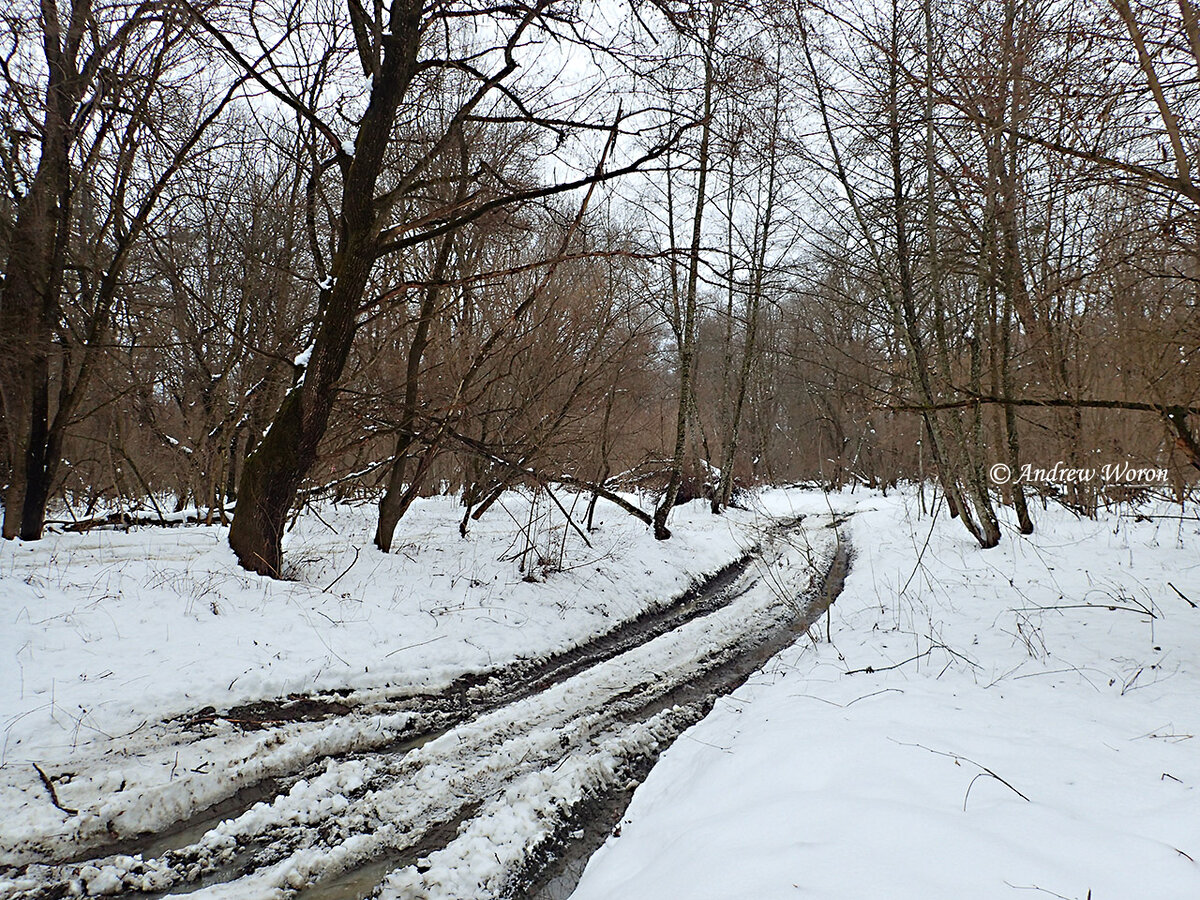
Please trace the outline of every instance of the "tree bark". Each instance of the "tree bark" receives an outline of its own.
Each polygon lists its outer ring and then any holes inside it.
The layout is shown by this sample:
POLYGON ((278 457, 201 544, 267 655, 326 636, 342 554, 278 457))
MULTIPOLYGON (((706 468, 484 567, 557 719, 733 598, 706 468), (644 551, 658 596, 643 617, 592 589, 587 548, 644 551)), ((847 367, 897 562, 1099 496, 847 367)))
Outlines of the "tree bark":
POLYGON ((308 361, 297 382, 282 403, 268 431, 244 465, 237 506, 229 536, 230 545, 243 568, 279 578, 282 559, 281 543, 286 519, 302 479, 312 467, 333 406, 335 391, 351 349, 358 310, 375 260, 379 230, 375 208, 376 187, 398 109, 416 72, 422 7, 416 0, 400 0, 392 5, 389 39, 384 42, 384 55, 357 137, 343 188, 338 251, 333 262, 332 285, 321 292, 318 325, 308 361))
POLYGON ((42 0, 43 45, 48 74, 38 167, 28 192, 18 206, 0 300, 0 397, 3 403, 12 472, 6 496, 3 537, 40 538, 48 489, 44 450, 49 410, 49 358, 53 336, 51 320, 58 307, 61 282, 55 262, 61 258, 70 212, 70 155, 73 137, 71 125, 87 80, 79 74, 77 57, 91 9, 90 0, 79 0, 71 8, 65 31, 59 19, 57 5, 51 0, 42 0))

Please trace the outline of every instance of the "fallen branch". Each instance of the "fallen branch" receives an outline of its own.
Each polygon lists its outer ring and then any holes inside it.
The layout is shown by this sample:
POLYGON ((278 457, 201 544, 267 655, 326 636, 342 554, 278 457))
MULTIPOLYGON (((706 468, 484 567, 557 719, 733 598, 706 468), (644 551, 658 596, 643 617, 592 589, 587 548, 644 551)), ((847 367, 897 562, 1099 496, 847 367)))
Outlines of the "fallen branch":
POLYGON ((98 527, 122 527, 137 524, 164 524, 161 519, 156 516, 140 522, 129 514, 122 512, 79 520, 59 520, 47 519, 44 524, 48 526, 63 526, 63 532, 75 532, 82 533, 98 527))
POLYGON ((345 483, 362 479, 383 467, 389 465, 392 461, 391 457, 376 461, 360 469, 325 483, 308 487, 298 491, 298 496, 307 501, 328 493, 345 483))
POLYGON ((1018 407, 1071 408, 1151 412, 1169 416, 1175 414, 1200 414, 1200 408, 1173 404, 1157 404, 1137 401, 1079 398, 1003 398, 961 391, 968 396, 964 399, 937 402, 929 404, 899 404, 887 406, 890 411, 924 412, 970 408, 980 405, 994 405, 1018 407))
POLYGON ((43 769, 36 763, 32 763, 42 782, 49 792, 52 804, 58 809, 70 817, 78 814, 78 810, 64 806, 60 801, 53 783, 43 769))
POLYGON ((482 442, 458 432, 446 425, 443 433, 489 461, 519 473, 543 485, 556 484, 579 488, 608 500, 648 525, 652 525, 651 515, 603 486, 565 474, 547 474, 517 463, 501 456, 482 442))
MULTIPOLYGON (((96 528, 125 528, 137 526, 171 527, 187 524, 204 524, 214 510, 207 508, 197 508, 194 512, 178 513, 157 513, 142 514, 122 511, 84 519, 49 519, 44 523, 48 526, 62 526, 62 531, 68 533, 84 533, 96 528)), ((234 509, 234 504, 225 507, 226 515, 234 509)))

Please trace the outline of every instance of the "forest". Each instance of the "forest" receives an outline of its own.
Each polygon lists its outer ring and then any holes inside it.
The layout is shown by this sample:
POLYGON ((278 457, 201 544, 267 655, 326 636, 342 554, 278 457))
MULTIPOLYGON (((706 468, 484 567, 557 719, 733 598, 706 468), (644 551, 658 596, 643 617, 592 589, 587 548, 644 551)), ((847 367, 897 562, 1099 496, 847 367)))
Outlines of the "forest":
POLYGON ((0 900, 111 896, 205 900, 728 900, 732 898, 1186 900, 1200 898, 1200 493, 1200 4, 1178 0, 9 0, 0 22, 0 900))
POLYGON ((384 552, 417 497, 458 496, 463 535, 513 487, 573 505, 577 528, 588 528, 597 497, 614 501, 665 540, 676 504, 703 496, 718 514, 755 484, 926 485, 985 549, 1001 541, 997 506, 1012 506, 1022 531, 1033 530, 1028 505, 1053 499, 1086 516, 1114 500, 1188 494, 1200 468, 1197 290, 1200 258, 1200 15, 1191 0, 886 0, 873 4, 771 0, 504 0, 13 0, 0 15, 0 259, 3 537, 36 541, 48 530, 126 521, 231 523, 228 540, 242 567, 278 577, 284 535, 295 512, 318 498, 377 505, 376 547, 384 552), (1166 469, 1165 482, 996 483, 994 464, 1010 468, 1121 465, 1166 469))

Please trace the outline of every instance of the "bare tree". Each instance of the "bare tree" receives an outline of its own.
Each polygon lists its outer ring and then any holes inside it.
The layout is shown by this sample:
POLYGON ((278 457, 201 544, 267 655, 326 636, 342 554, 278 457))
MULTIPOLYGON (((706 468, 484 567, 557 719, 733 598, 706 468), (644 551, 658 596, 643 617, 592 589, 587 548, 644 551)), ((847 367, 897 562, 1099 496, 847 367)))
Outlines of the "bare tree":
MULTIPOLYGON (((655 538, 662 540, 672 536, 666 521, 676 501, 683 478, 689 424, 694 404, 694 370, 698 313, 698 291, 705 208, 708 201, 708 184, 717 72, 717 40, 722 20, 722 4, 714 2, 701 7, 704 16, 696 29, 679 19, 674 20, 685 38, 697 44, 702 68, 699 117, 701 131, 696 157, 696 181, 689 242, 685 249, 686 273, 682 289, 678 286, 672 258, 672 298, 671 325, 676 339, 678 363, 677 390, 673 447, 668 468, 668 480, 653 516, 655 538)), ((674 212, 669 203, 667 212, 674 250, 674 212)), ((675 177, 669 171, 666 178, 675 177)))
POLYGON ((237 85, 199 100, 187 87, 200 64, 191 50, 188 21, 169 7, 153 3, 103 5, 83 0, 64 5, 43 0, 37 10, 25 7, 5 15, 9 59, 20 57, 21 67, 5 66, 5 96, 18 106, 36 145, 36 167, 27 184, 14 184, 21 196, 8 245, 4 284, 0 299, 0 395, 3 399, 11 472, 5 503, 4 536, 41 537, 46 505, 60 465, 63 442, 93 376, 111 325, 125 266, 159 206, 162 193, 231 100, 237 85), (85 197, 100 207, 84 225, 77 209, 85 197), (30 42, 40 45, 42 58, 34 62, 30 42), (170 137, 157 125, 171 116, 170 137), (32 71, 38 74, 29 84, 18 79, 32 71))
MULTIPOLYGON (((471 121, 510 122, 565 137, 577 130, 612 124, 534 111, 514 83, 520 53, 535 34, 549 41, 566 40, 572 24, 570 7, 556 0, 539 0, 496 8, 450 3, 431 6, 399 0, 385 10, 349 3, 349 25, 368 85, 364 112, 347 123, 333 122, 317 104, 303 101, 277 58, 280 51, 261 42, 256 48, 261 64, 215 21, 203 20, 214 40, 263 88, 307 122, 322 147, 313 169, 314 193, 325 199, 334 247, 322 286, 310 346, 298 357, 296 381, 243 469, 230 543, 242 565, 261 573, 279 575, 282 531, 300 483, 315 462, 379 258, 439 239, 499 207, 574 190, 633 171, 664 150, 661 146, 621 165, 551 184, 495 182, 487 172, 471 172, 465 201, 449 204, 425 191, 437 160, 451 150, 471 121), (457 98, 450 108, 430 102, 429 93, 457 98)), ((341 32, 335 30, 308 37, 336 46, 341 32)), ((321 9, 318 24, 341 11, 321 9)), ((304 42, 305 36, 291 33, 287 40, 304 42)))

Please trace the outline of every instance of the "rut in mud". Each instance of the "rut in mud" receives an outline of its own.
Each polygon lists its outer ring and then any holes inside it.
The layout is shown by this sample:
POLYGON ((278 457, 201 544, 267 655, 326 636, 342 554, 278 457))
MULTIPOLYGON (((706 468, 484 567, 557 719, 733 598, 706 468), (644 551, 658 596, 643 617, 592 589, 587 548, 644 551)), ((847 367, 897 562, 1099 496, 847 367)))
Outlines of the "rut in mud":
MULTIPOLYGON (((270 803, 193 820, 170 840, 124 842, 120 853, 94 853, 72 864, 32 866, 20 874, 20 897, 55 897, 86 889, 154 894, 199 890, 199 895, 250 898, 300 895, 307 900, 338 900, 369 895, 384 876, 383 896, 425 896, 424 883, 470 876, 481 840, 493 848, 474 887, 448 887, 446 895, 554 897, 544 885, 560 884, 572 861, 586 858, 608 830, 594 825, 624 808, 623 789, 644 775, 663 748, 773 655, 809 628, 836 594, 848 557, 846 547, 820 526, 807 530, 794 523, 767 536, 761 553, 744 558, 681 601, 548 662, 511 666, 507 683, 478 678, 437 699, 446 705, 426 714, 408 738, 326 756, 285 782, 270 803), (488 830, 505 804, 530 806, 539 833, 508 835, 488 830), (828 569, 825 579, 809 576, 828 569)), ((353 707, 354 699, 339 697, 330 701, 353 707)))
MULTIPOLYGON (((262 700, 225 710, 208 707, 176 718, 170 722, 186 741, 188 733, 200 737, 225 722, 242 731, 264 731, 298 722, 307 723, 404 715, 406 724, 373 740, 356 740, 345 750, 295 757, 288 766, 267 767, 251 781, 230 781, 227 790, 210 796, 204 806, 144 833, 122 834, 118 823, 108 825, 93 836, 77 834, 71 855, 57 861, 75 863, 112 855, 156 857, 187 845, 223 820, 239 815, 260 802, 269 802, 330 758, 370 751, 403 753, 470 719, 536 693, 587 668, 647 642, 687 622, 728 605, 735 597, 735 585, 761 553, 764 546, 801 524, 802 516, 778 521, 765 529, 762 540, 729 564, 693 585, 685 593, 570 649, 542 659, 516 661, 501 668, 464 675, 439 692, 425 693, 398 691, 364 698, 345 691, 262 700)), ((53 855, 32 847, 29 856, 34 860, 53 859, 53 855)))
MULTIPOLYGON (((509 895, 513 900, 567 900, 577 884, 591 855, 604 843, 622 819, 636 788, 648 775, 665 746, 653 753, 644 755, 631 767, 626 780, 613 785, 609 791, 588 798, 559 824, 553 838, 537 849, 514 878, 509 895)), ((706 715, 720 697, 730 694, 781 650, 808 633, 841 593, 851 560, 850 546, 840 541, 835 554, 818 588, 790 626, 779 630, 756 649, 733 660, 727 665, 686 686, 690 693, 699 694, 691 702, 698 713, 696 721, 706 715)))

